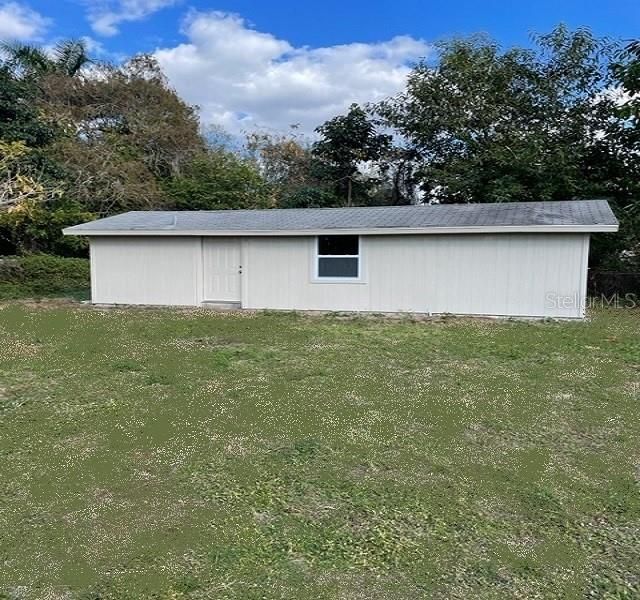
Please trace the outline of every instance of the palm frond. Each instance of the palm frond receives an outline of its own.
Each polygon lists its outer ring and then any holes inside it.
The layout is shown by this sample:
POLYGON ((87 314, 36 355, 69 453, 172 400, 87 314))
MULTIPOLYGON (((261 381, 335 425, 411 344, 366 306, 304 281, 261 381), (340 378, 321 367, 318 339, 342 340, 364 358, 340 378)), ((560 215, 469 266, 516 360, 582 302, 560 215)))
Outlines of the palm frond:
POLYGON ((92 60, 88 57, 86 43, 81 40, 74 40, 70 39, 57 43, 52 52, 55 64, 57 69, 70 76, 74 76, 87 64, 92 60))
POLYGON ((18 69, 26 74, 47 72, 51 70, 53 66, 52 62, 45 52, 41 48, 18 42, 6 42, 0 42, 0 51, 5 57, 6 62, 13 68, 18 69))
POLYGON ((637 40, 630 42, 626 47, 627 52, 634 55, 636 58, 640 58, 640 40, 637 40))

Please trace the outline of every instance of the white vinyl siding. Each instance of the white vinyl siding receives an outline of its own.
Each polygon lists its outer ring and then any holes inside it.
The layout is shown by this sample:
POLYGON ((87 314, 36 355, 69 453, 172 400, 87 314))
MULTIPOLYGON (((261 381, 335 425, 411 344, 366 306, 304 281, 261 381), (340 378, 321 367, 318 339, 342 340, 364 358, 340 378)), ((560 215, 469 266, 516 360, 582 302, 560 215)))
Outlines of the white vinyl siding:
POLYGON ((585 293, 584 282, 588 249, 588 234, 478 234, 470 235, 360 236, 360 247, 362 284, 355 286, 345 282, 324 283, 309 274, 316 257, 316 239, 306 237, 246 238, 247 283, 250 291, 246 301, 246 308, 389 312, 441 313, 505 316, 558 317, 572 318, 581 317, 585 293), (549 295, 565 299, 564 306, 551 306, 549 295))
POLYGON ((200 238, 118 237, 91 238, 90 256, 91 260, 92 298, 93 303, 110 304, 183 305, 197 305, 200 301, 202 251, 200 238))
MULTIPOLYGON (((242 273, 238 279, 242 308, 269 309, 470 314, 474 315, 582 318, 585 299, 589 234, 571 233, 533 233, 493 234, 410 235, 364 235, 359 237, 358 258, 358 280, 317 279, 317 240, 316 236, 234 238, 239 242, 242 273)), ((91 237, 92 302, 109 304, 201 305, 206 299, 204 275, 205 271, 204 248, 216 246, 215 238, 187 237, 110 237, 91 237)), ((238 288, 233 286, 233 299, 238 299, 238 288)))

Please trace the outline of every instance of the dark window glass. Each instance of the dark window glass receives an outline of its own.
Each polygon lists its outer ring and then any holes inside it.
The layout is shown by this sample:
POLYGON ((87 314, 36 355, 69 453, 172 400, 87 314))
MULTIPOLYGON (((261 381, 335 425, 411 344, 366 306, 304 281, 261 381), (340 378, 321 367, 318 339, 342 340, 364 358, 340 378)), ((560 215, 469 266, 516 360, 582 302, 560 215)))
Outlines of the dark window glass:
POLYGON ((333 277, 358 278, 358 258, 324 258, 320 257, 318 265, 318 277, 333 277))
POLYGON ((343 236, 319 236, 318 241, 318 255, 358 255, 358 236, 345 235, 343 236))

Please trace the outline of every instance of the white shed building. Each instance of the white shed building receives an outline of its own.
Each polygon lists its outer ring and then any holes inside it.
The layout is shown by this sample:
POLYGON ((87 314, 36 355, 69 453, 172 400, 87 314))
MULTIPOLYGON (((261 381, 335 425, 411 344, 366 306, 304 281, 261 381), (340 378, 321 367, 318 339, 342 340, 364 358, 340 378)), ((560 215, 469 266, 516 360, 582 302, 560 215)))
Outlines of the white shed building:
POLYGON ((90 237, 92 303, 196 306, 221 305, 252 309, 393 312, 531 317, 579 318, 584 317, 590 233, 618 231, 618 223, 606 200, 350 208, 156 212, 131 212, 67 228, 63 233, 90 237))

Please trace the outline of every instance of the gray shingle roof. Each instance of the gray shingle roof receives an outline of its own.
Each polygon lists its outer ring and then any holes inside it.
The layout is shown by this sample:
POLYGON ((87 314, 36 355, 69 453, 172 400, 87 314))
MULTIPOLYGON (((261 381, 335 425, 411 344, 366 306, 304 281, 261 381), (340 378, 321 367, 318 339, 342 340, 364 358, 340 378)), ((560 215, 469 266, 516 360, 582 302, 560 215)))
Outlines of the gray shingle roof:
POLYGON ((403 206, 250 210, 194 211, 141 211, 129 212, 67 228, 64 233, 77 235, 106 234, 113 232, 170 233, 209 232, 213 235, 225 232, 242 232, 245 236, 262 232, 292 232, 346 230, 374 230, 406 229, 431 231, 439 229, 521 227, 576 227, 596 231, 616 227, 618 223, 606 200, 573 200, 575 201, 452 204, 421 206, 403 206))

